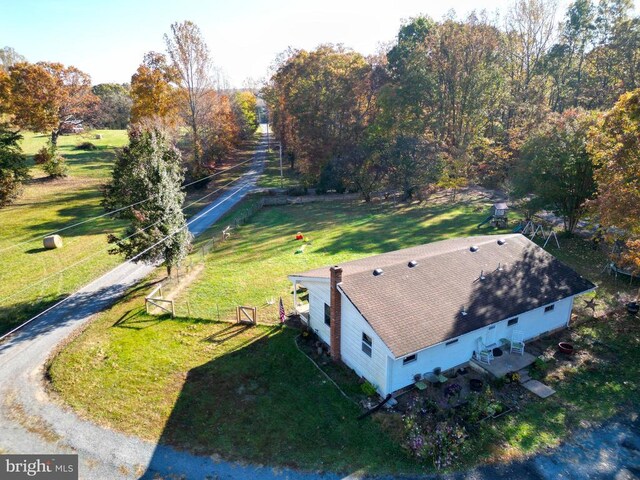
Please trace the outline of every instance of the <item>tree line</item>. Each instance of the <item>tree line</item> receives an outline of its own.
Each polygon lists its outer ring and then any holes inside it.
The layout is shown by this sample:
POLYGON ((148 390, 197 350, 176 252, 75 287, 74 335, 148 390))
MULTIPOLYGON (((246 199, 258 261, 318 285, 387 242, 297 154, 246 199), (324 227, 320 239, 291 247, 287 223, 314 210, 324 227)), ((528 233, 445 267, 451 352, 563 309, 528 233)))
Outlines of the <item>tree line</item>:
MULTIPOLYGON (((638 235, 638 216, 629 223, 605 210, 637 200, 640 165, 631 148, 616 157, 607 152, 617 144, 604 142, 602 138, 618 138, 612 118, 633 118, 630 110, 639 94, 640 18, 634 15, 631 0, 576 0, 570 4, 560 25, 556 24, 556 6, 552 0, 516 0, 500 21, 475 12, 462 19, 450 15, 439 21, 420 15, 401 26, 394 44, 381 53, 367 57, 340 45, 322 45, 312 51, 290 49, 277 59, 274 72, 262 93, 269 107, 271 120, 291 167, 301 173, 306 184, 320 190, 359 191, 368 202, 375 192, 400 192, 405 199, 420 197, 434 188, 458 188, 469 183, 506 190, 522 200, 529 212, 550 208, 564 217, 566 230, 572 232, 588 208, 594 208, 605 227, 624 224, 627 236, 638 235), (614 180, 611 161, 633 162, 632 175, 614 180), (616 185, 616 193, 606 193, 616 185)), ((625 126, 637 133, 637 118, 625 126)))
POLYGON ((128 220, 129 225, 121 236, 109 235, 110 252, 149 262, 164 261, 168 270, 180 263, 189 250, 190 238, 182 208, 186 181, 193 188, 206 188, 213 173, 241 142, 251 137, 258 127, 257 98, 253 92, 232 90, 224 85, 220 71, 214 66, 209 50, 197 25, 189 21, 174 23, 165 38, 166 53, 148 52, 133 76, 130 84, 103 84, 92 86, 90 76, 76 67, 50 62, 30 63, 11 48, 0 49, 0 208, 16 199, 29 175, 27 159, 20 149, 20 129, 49 134, 49 143, 33 157, 51 177, 66 176, 66 164, 57 147, 59 135, 76 132, 80 127, 129 128, 129 145, 118 152, 111 181, 104 187, 104 207, 110 211, 129 205, 135 206, 117 212, 118 217, 128 220))

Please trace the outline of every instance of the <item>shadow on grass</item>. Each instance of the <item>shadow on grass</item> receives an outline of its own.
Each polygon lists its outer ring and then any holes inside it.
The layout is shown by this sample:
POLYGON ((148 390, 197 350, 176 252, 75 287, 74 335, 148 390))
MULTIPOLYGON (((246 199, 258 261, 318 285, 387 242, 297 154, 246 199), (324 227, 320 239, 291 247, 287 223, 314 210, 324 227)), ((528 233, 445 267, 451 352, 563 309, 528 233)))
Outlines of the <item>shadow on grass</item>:
POLYGON ((37 248, 33 248, 25 251, 26 254, 35 254, 43 252, 48 250, 44 247, 41 247, 37 248))
POLYGON ((244 324, 230 324, 230 325, 210 336, 205 339, 206 341, 217 344, 222 344, 237 336, 242 334, 246 332, 251 326, 244 324))
MULTIPOLYGON (((6 333, 28 319, 41 315, 3 341, 0 345, 0 353, 19 344, 32 340, 57 329, 63 328, 98 312, 110 305, 123 295, 128 285, 121 283, 114 283, 113 285, 86 292, 78 292, 68 296, 62 295, 48 297, 39 301, 16 304, 6 307, 0 307, 0 333, 6 333), (45 313, 48 308, 52 309, 45 313)), ((143 283, 133 290, 137 290, 149 287, 150 283, 143 283)))
POLYGON ((359 408, 345 399, 340 394, 295 347, 294 338, 298 332, 291 329, 230 325, 204 341, 214 342, 218 348, 225 348, 224 354, 189 371, 145 473, 140 478, 151 479, 169 472, 191 478, 271 478, 273 471, 271 465, 277 465, 283 477, 299 475, 292 468, 321 471, 366 472, 411 465, 409 460, 372 419, 358 421, 359 408), (218 455, 230 462, 239 461, 268 466, 259 467, 215 461, 218 455))

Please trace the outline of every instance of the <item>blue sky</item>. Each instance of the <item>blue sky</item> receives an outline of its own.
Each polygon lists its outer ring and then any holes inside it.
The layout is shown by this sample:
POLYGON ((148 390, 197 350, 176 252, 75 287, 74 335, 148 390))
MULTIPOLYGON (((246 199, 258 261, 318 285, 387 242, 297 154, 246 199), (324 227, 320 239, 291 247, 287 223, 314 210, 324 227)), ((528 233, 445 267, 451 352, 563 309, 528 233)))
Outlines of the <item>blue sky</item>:
MULTIPOLYGON (((0 46, 11 46, 33 62, 44 60, 72 64, 90 74, 94 82, 128 82, 147 51, 164 51, 163 34, 169 32, 170 23, 189 19, 199 25, 211 50, 214 61, 222 69, 233 86, 241 86, 246 78, 257 80, 265 77, 276 55, 290 46, 311 49, 321 43, 341 43, 364 54, 374 53, 382 43, 392 41, 403 20, 423 13, 439 19, 452 8, 460 16, 474 9, 485 9, 492 15, 498 11, 504 13, 513 0, 458 0, 454 1, 412 0, 371 0, 367 1, 341 0, 274 0, 269 2, 250 0, 110 0, 101 2, 85 0, 0 0, 0 46)), ((564 9, 568 1, 560 0, 560 10, 564 9)))

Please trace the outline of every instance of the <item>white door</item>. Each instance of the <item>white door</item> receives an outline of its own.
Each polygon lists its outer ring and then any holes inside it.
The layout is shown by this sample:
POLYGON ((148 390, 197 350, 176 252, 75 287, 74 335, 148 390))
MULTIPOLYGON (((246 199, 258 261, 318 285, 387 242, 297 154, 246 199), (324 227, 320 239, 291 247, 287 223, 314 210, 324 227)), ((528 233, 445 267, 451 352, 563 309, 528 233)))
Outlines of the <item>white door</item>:
POLYGON ((485 334, 485 342, 484 342, 486 346, 492 346, 495 344, 496 340, 496 325, 491 325, 493 326, 489 326, 485 334))

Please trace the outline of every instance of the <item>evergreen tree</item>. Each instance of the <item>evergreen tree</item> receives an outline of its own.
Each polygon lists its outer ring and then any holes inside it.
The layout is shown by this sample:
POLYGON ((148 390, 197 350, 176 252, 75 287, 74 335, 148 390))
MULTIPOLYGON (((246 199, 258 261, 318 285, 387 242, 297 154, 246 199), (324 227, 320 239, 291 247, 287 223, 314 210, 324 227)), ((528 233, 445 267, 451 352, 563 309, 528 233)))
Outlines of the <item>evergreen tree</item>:
POLYGON ((109 234, 109 242, 115 245, 109 252, 113 254, 123 253, 126 258, 151 263, 163 261, 168 273, 186 257, 190 247, 191 235, 188 230, 182 208, 185 195, 181 187, 184 177, 184 172, 180 152, 173 146, 165 133, 156 126, 147 130, 136 128, 130 131, 130 144, 119 153, 114 169, 112 182, 105 187, 103 205, 110 210, 139 202, 140 203, 119 213, 119 217, 132 222, 121 238, 109 234))
POLYGON ((9 130, 6 125, 0 124, 0 207, 4 206, 10 203, 19 195, 23 182, 29 178, 28 169, 26 162, 26 158, 18 144, 22 137, 19 133, 9 130))

